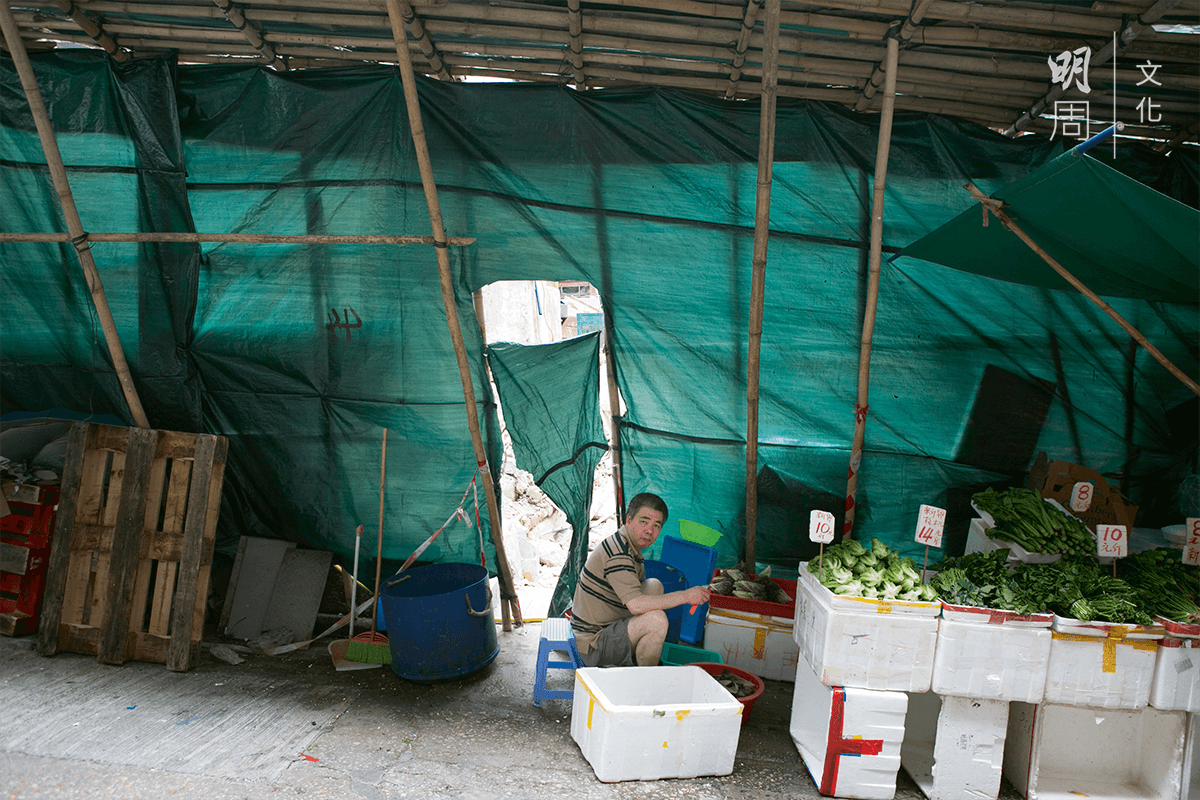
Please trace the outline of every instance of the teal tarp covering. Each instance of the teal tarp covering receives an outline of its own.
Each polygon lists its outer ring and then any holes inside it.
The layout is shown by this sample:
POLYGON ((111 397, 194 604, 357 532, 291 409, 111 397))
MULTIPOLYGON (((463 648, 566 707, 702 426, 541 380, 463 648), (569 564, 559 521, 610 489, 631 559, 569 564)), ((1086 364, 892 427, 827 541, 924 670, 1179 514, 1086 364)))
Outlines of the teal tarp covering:
MULTIPOLYGON (((552 86, 420 82, 424 122, 448 234, 477 237, 475 245, 450 249, 453 283, 494 478, 498 480, 499 440, 470 293, 498 279, 588 280, 601 291, 625 415, 620 422, 625 497, 647 489, 665 496, 672 520, 691 519, 737 538, 744 499, 745 374, 759 107, 670 90, 577 92, 552 86)), ((390 429, 385 558, 403 559, 447 517, 476 469, 432 251, 429 247, 96 244, 93 248, 143 402, 154 426, 221 433, 231 437, 219 537, 225 548, 240 534, 274 535, 348 552, 356 525, 376 520, 380 428, 390 429)), ((33 55, 86 229, 285 233, 429 233, 429 221, 395 69, 370 67, 276 73, 255 67, 179 67, 156 57, 120 66, 87 51, 33 55)), ((861 471, 857 532, 911 549, 918 504, 942 502, 951 488, 1024 476, 990 473, 954 461, 981 377, 988 364, 1059 386, 1036 446, 1111 475, 1124 470, 1147 525, 1169 515, 1164 490, 1194 463, 1194 443, 1172 435, 1166 413, 1189 399, 1184 388, 1143 353, 1129 357, 1128 338, 1078 293, 1020 285, 907 259, 884 267, 873 349, 866 451, 861 471)), ((814 102, 779 102, 761 363, 760 460, 819 492, 843 494, 854 413, 877 118, 814 102)), ((5 411, 63 406, 128 417, 69 245, 0 244, 0 401, 5 411)), ((1062 150, 1039 136, 1012 141, 971 124, 920 114, 899 114, 894 124, 884 217, 887 254, 913 242, 971 205, 960 187, 971 179, 987 193, 1023 179, 1062 150)), ((65 230, 12 63, 0 59, 0 217, 4 230, 65 230)), ((1112 304, 1187 373, 1197 373, 1197 305, 1114 297, 1112 304)), ((1112 166, 1194 205, 1196 165, 1125 146, 1112 166)), ((428 557, 478 563, 478 534, 456 528, 441 536, 428 557)))
POLYGON ((532 474, 535 482, 567 516, 573 530, 566 562, 553 595, 548 616, 558 616, 569 606, 579 574, 588 555, 588 537, 594 472, 607 446, 599 412, 599 332, 558 343, 538 345, 499 344, 488 347, 489 361, 501 402, 506 428, 512 440, 516 465, 532 474))

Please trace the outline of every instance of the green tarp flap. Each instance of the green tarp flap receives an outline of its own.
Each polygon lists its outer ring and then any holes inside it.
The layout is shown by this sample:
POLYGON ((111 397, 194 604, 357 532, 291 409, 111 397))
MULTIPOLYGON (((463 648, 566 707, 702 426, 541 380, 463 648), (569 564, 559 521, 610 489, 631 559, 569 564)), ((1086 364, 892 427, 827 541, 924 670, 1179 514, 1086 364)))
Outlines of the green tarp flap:
MULTIPOLYGON (((620 420, 624 496, 653 490, 669 503, 668 535, 686 518, 740 541, 745 499, 746 369, 759 121, 758 105, 663 89, 579 91, 553 86, 421 82, 420 101, 447 233, 478 240, 450 251, 451 280, 493 479, 499 481, 500 443, 471 293, 498 280, 587 280, 599 289, 625 414, 620 420)), ((476 468, 432 247, 211 244, 92 246, 151 424, 230 436, 218 545, 231 552, 240 534, 277 536, 347 554, 357 525, 376 526, 381 431, 389 428, 384 559, 403 560, 452 513, 476 468)), ((32 55, 86 229, 270 233, 429 234, 429 220, 396 69, 383 66, 277 72, 254 66, 175 66, 166 56, 120 65, 95 52, 57 51, 32 55)), ((882 270, 856 531, 920 556, 913 539, 918 507, 976 483, 1024 481, 1024 465, 998 474, 956 460, 987 367, 1055 386, 1045 422, 1030 435, 1038 450, 1100 470, 1126 485, 1144 526, 1178 522, 1173 486, 1194 466, 1195 434, 1181 435, 1171 420, 1190 394, 1080 294, 1011 282, 903 258, 882 270)), ((853 430, 878 118, 816 101, 779 101, 762 341, 759 462, 820 494, 843 496, 853 430)), ((128 417, 70 245, 0 244, 0 408, 34 412, 57 406, 128 417)), ((989 193, 1022 181, 1063 151, 1063 144, 1034 135, 1011 140, 975 125, 924 114, 895 115, 884 214, 884 251, 891 255, 972 206, 961 187, 970 180, 989 193)), ((7 231, 65 231, 12 61, 0 57, 0 224, 7 231)), ((1112 305, 1186 373, 1197 374, 1199 321, 1194 293, 1175 302, 1112 296, 1112 305)), ((1168 158, 1123 142, 1112 168, 1194 204, 1197 170, 1182 152, 1168 158)), ((453 524, 426 554, 431 560, 479 562, 479 532, 453 524)), ((795 534, 758 525, 758 551, 794 570, 795 534)), ((484 514, 486 557, 495 564, 484 514)))
MULTIPOLYGON (((1047 253, 1090 289, 1100 295, 1169 302, 1200 303, 1200 213, 1124 175, 1089 156, 1072 150, 1012 185, 991 194, 1005 203, 1005 212, 1047 253)), ((972 202, 973 207, 900 251, 904 255, 1011 282, 1054 289, 1070 289, 1070 284, 1015 235, 992 217, 985 228, 979 205, 972 202)), ((963 203, 971 197, 963 192, 963 203)))
POLYGON ((498 344, 488 346, 488 359, 500 398, 506 427, 512 440, 516 465, 532 474, 535 482, 566 515, 572 527, 572 537, 567 558, 553 595, 548 616, 559 616, 571 601, 577 579, 588 554, 588 536, 594 472, 607 446, 599 412, 599 332, 558 343, 538 345, 498 344))

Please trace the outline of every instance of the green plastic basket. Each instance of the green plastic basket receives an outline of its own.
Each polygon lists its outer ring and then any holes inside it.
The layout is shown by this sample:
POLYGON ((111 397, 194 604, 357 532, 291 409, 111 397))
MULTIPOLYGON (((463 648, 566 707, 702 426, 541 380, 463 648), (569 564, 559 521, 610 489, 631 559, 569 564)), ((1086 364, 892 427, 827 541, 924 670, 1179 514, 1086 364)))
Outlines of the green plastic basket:
POLYGON ((712 651, 690 646, 668 642, 664 644, 659 663, 664 666, 680 666, 695 663, 714 663, 723 664, 723 659, 719 653, 712 651))

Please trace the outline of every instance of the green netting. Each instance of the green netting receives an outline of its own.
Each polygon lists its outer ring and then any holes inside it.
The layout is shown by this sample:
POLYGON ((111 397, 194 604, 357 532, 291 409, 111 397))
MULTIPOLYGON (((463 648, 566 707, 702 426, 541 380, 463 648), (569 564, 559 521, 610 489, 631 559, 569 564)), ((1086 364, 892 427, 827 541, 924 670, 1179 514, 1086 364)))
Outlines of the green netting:
MULTIPOLYGON (((470 293, 499 279, 588 280, 602 295, 625 414, 619 422, 625 495, 654 490, 669 500, 671 523, 687 518, 739 538, 745 497, 746 356, 759 108, 671 90, 578 92, 552 86, 420 82, 424 121, 448 234, 477 237, 470 247, 451 248, 453 284, 494 477, 498 477, 499 441, 470 293)), ((386 559, 402 559, 447 517, 476 468, 431 247, 209 245, 191 246, 97 245, 94 250, 152 424, 229 435, 230 452, 220 525, 223 547, 242 534, 274 535, 348 552, 356 525, 376 521, 379 434, 389 428, 386 559)), ((383 66, 277 73, 254 67, 179 67, 153 57, 123 67, 89 52, 35 54, 34 59, 86 227, 95 231, 153 229, 279 233, 428 233, 429 223, 396 72, 383 66)), ((1173 434, 1167 413, 1190 399, 1187 391, 1085 299, 1072 292, 1010 283, 906 258, 883 267, 856 531, 911 551, 918 504, 941 502, 962 486, 1025 477, 987 472, 955 460, 987 365, 1058 385, 1037 447, 1125 480, 1147 526, 1174 520, 1163 491, 1194 467, 1195 440, 1173 434)), ((816 102, 779 102, 761 363, 760 461, 817 492, 843 495, 853 424, 877 119, 816 102)), ((68 246, 3 244, 0 399, 5 411, 62 406, 128 417, 68 246)), ((923 114, 899 114, 894 124, 884 217, 885 254, 892 254, 974 205, 961 186, 969 180, 990 193, 1021 180, 1065 149, 1039 136, 1010 140, 978 126, 923 114)), ((6 231, 64 229, 12 63, 0 60, 0 223, 6 231)), ((1114 298, 1111 304, 1186 372, 1197 374, 1197 308, 1194 298, 1114 298)), ((1124 144, 1110 166, 1194 206, 1196 164, 1124 144)), ((428 557, 476 562, 479 533, 457 527, 444 534, 428 557)), ((797 543, 759 527, 758 552, 786 565, 797 543)))
POLYGON ((489 362, 503 408, 505 424, 511 437, 517 466, 531 473, 535 482, 566 515, 573 529, 566 561, 552 597, 547 617, 559 616, 570 604, 579 574, 588 555, 588 537, 594 472, 607 446, 598 408, 600 332, 558 343, 538 345, 499 344, 488 347, 489 362))

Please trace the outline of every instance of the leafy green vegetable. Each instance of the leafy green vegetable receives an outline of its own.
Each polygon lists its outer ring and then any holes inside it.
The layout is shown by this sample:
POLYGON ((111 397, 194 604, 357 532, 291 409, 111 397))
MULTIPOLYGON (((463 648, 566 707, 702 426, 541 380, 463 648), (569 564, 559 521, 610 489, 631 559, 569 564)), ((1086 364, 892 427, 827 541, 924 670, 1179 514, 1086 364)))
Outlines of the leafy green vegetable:
POLYGON ((1164 547, 1131 555, 1118 561, 1118 576, 1127 582, 1135 591, 1150 614, 1156 614, 1176 622, 1192 624, 1200 623, 1200 574, 1182 563, 1179 550, 1164 547))
POLYGON ((1084 620, 1106 621, 1115 623, 1148 625, 1153 624, 1137 591, 1126 581, 1112 577, 1093 555, 1077 557, 1066 557, 1052 564, 1017 564, 1013 570, 1014 583, 1026 594, 1059 615, 1084 620))
POLYGON ((999 492, 990 488, 973 496, 973 502, 977 508, 990 514, 995 522, 995 527, 987 530, 989 536, 1019 545, 1030 552, 1081 556, 1094 553, 1096 545, 1091 532, 1083 523, 1046 502, 1038 493, 1026 489, 1014 488, 999 492))
POLYGON ((948 558, 934 565, 938 572, 931 583, 941 599, 950 604, 1002 609, 1022 614, 1040 613, 1046 611, 1046 606, 1029 596, 1017 586, 1007 565, 1009 550, 1001 549, 985 553, 979 552, 966 555, 959 558, 948 558))
MULTIPOLYGON (((824 550, 824 571, 820 583, 840 595, 849 595, 870 598, 933 602, 938 596, 931 586, 921 583, 921 577, 912 558, 902 557, 877 538, 873 538, 870 552, 855 540, 846 540, 830 546, 824 550)), ((815 559, 809 562, 808 571, 815 575, 820 575, 820 561, 815 559)))

